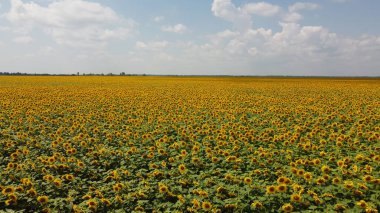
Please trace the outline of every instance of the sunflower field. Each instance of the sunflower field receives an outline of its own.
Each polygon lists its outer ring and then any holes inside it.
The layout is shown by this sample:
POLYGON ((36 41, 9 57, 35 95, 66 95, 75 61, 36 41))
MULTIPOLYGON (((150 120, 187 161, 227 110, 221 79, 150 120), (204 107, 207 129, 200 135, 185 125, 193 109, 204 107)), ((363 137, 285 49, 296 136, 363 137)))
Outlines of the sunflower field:
POLYGON ((112 76, 0 76, 0 211, 17 212, 293 212, 379 212, 380 204, 380 79, 307 78, 190 77, 112 76))

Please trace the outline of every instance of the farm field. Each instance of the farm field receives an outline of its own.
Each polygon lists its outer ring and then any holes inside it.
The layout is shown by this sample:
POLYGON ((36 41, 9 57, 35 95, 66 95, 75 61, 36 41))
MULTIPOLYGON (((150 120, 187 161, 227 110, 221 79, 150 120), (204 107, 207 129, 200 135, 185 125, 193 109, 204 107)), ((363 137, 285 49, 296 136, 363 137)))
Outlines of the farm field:
POLYGON ((328 78, 265 78, 231 77, 138 77, 60 76, 32 77, 0 76, 0 211, 10 210, 29 212, 290 212, 378 212, 380 205, 380 79, 328 78))

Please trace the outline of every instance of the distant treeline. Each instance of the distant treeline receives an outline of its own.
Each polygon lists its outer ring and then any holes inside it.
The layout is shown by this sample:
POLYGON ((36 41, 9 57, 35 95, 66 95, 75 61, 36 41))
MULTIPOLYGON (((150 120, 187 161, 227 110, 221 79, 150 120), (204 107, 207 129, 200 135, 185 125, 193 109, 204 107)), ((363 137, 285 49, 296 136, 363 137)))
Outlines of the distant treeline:
MULTIPOLYGON (((109 73, 106 74, 102 73, 98 74, 92 73, 87 74, 85 73, 80 74, 79 72, 75 74, 57 74, 39 73, 30 73, 12 72, 0 72, 0 75, 25 76, 77 76, 81 75, 86 76, 117 76, 117 74, 109 73)), ((124 72, 122 72, 118 75, 123 76, 146 76, 146 74, 128 74, 124 72)))
POLYGON ((123 72, 119 73, 120 74, 108 73, 107 74, 101 73, 100 74, 94 73, 81 73, 77 72, 76 74, 59 74, 37 73, 31 73, 11 72, 0 72, 0 76, 6 76, 4 75, 11 76, 153 76, 188 77, 238 77, 261 78, 325 78, 330 79, 328 78, 335 79, 376 79, 380 78, 380 76, 300 76, 278 75, 266 75, 268 76, 260 75, 190 75, 160 74, 162 75, 154 74, 131 74, 123 72))
POLYGON ((32 74, 28 73, 14 72, 0 72, 0 75, 49 75, 47 74, 32 74))

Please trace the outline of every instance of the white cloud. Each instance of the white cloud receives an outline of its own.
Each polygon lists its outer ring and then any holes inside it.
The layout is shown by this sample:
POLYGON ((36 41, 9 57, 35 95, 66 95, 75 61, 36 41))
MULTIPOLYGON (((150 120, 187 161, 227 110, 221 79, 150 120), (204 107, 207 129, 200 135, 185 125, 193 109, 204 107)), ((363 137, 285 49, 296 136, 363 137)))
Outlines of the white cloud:
POLYGON ((289 6, 288 9, 288 13, 285 14, 282 21, 296 23, 303 19, 303 17, 300 13, 301 11, 306 10, 315 10, 321 7, 318 4, 306 2, 298 2, 294 4, 289 6))
POLYGON ((22 44, 28 44, 33 42, 33 38, 29 36, 18 36, 20 37, 16 37, 13 39, 11 40, 15 43, 22 44))
POLYGON ((287 22, 291 22, 295 23, 303 19, 303 16, 300 14, 296 12, 291 12, 293 13, 288 13, 283 17, 283 21, 287 22))
POLYGON ((246 30, 252 27, 253 20, 253 15, 264 16, 271 16, 275 15, 279 13, 281 9, 279 6, 264 2, 252 3, 245 4, 241 7, 237 7, 236 5, 232 3, 232 0, 214 0, 212 4, 212 8, 211 9, 214 15, 228 21, 233 23, 237 29, 242 30, 246 30))
POLYGON ((304 2, 298 2, 288 7, 289 12, 297 12, 301 10, 314 10, 319 8, 319 5, 314 3, 304 2))
POLYGON ((137 41, 135 47, 137 48, 135 49, 141 50, 158 51, 162 50, 167 47, 168 43, 167 41, 155 41, 147 42, 137 41))
POLYGON ((245 12, 249 13, 247 14, 252 14, 262 16, 271 16, 275 15, 279 13, 281 9, 279 6, 264 2, 259 2, 257 3, 249 3, 243 6, 242 10, 245 12))
POLYGON ((181 24, 177 24, 173 26, 163 26, 161 29, 162 31, 175 33, 180 34, 181 34, 185 33, 188 29, 185 25, 181 24))
MULTIPOLYGON (((198 60, 206 59, 220 67, 226 72, 230 69, 234 61, 239 60, 239 65, 241 69, 248 70, 251 68, 250 74, 264 74, 269 71, 272 74, 281 74, 285 73, 296 75, 360 75, 360 71, 354 69, 364 67, 369 70, 374 70, 380 63, 374 63, 376 57, 380 57, 380 36, 368 36, 357 38, 350 38, 338 35, 321 26, 303 26, 296 22, 303 18, 298 12, 305 10, 312 10, 320 8, 317 4, 301 3, 297 3, 290 6, 287 15, 287 21, 279 23, 281 28, 278 32, 274 32, 270 29, 259 28, 259 29, 250 28, 243 31, 227 29, 213 35, 208 36, 209 41, 200 45, 194 44, 187 47, 187 54, 183 54, 188 58, 195 58, 195 56, 190 56, 198 54, 198 60), (342 67, 350 67, 345 70, 341 70, 342 67), (260 67, 256 71, 255 67, 260 67)), ((215 14, 215 7, 213 12, 216 16, 228 21, 227 17, 227 12, 215 14)), ((234 8, 230 1, 223 1, 228 3, 225 8, 234 8)), ((229 17, 237 17, 237 14, 235 14, 229 17)), ((224 10, 218 10, 220 13, 224 10)))
POLYGON ((6 18, 16 27, 23 29, 23 33, 27 33, 32 29, 36 28, 41 30, 51 36, 58 43, 72 46, 91 47, 95 47, 104 46, 109 40, 116 39, 123 39, 129 36, 134 31, 134 22, 120 17, 110 8, 104 6, 98 3, 80 0, 64 0, 51 2, 45 7, 33 2, 25 3, 20 0, 11 0, 11 7, 9 12, 5 14, 6 18))
POLYGON ((228 21, 233 23, 237 28, 242 29, 246 29, 251 27, 252 23, 252 21, 250 15, 241 11, 241 8, 235 6, 231 1, 232 0, 214 0, 212 4, 212 8, 211 9, 214 15, 228 21))
POLYGON ((160 22, 164 20, 166 18, 163 16, 156 16, 156 18, 155 16, 153 20, 156 22, 160 22))

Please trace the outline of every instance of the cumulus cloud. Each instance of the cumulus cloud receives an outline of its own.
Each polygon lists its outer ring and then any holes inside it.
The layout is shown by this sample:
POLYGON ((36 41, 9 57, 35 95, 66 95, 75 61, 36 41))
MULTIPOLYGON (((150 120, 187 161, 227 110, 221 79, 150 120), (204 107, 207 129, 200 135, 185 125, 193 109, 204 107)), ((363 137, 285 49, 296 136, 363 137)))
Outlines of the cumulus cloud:
POLYGON ((97 3, 81 0, 64 0, 51 2, 46 6, 42 6, 36 3, 32 2, 25 3, 20 0, 11 0, 11 6, 10 11, 4 15, 14 26, 24 30, 24 34, 36 28, 51 36, 57 43, 71 46, 92 47, 97 47, 105 45, 109 40, 116 39, 123 39, 127 37, 133 32, 135 23, 130 20, 126 20, 119 16, 110 8, 97 3))
POLYGON ((249 3, 243 6, 242 8, 243 12, 245 12, 249 14, 252 14, 262 16, 272 16, 277 14, 280 12, 280 8, 279 6, 264 2, 259 2, 257 3, 249 3))
POLYGON ((252 25, 253 21, 253 15, 264 16, 272 16, 277 14, 281 11, 279 6, 264 2, 250 3, 243 5, 239 7, 232 3, 232 0, 214 0, 211 9, 214 15, 228 21, 234 23, 235 27, 241 30, 249 29, 252 25))
POLYGON ((298 59, 298 57, 304 57, 309 56, 314 59, 319 58, 323 58, 325 53, 329 53, 329 51, 338 51, 340 42, 337 35, 320 26, 302 26, 296 23, 280 23, 281 29, 279 32, 274 32, 270 29, 258 28, 260 29, 251 29, 243 33, 228 31, 221 32, 214 35, 214 39, 219 42, 212 42, 209 44, 213 44, 212 48, 216 49, 227 50, 228 54, 224 57, 233 57, 239 55, 244 55, 249 58, 249 55, 255 55, 264 58, 275 58, 284 57, 298 59), (227 33, 228 36, 223 36, 227 33))
POLYGON ((301 11, 306 10, 315 10, 321 7, 318 4, 306 2, 298 2, 294 4, 289 6, 288 9, 288 14, 287 12, 283 18, 283 21, 288 22, 297 22, 304 18, 303 17, 300 13, 301 11))
MULTIPOLYGON (((265 69, 273 74, 278 73, 280 74, 285 71, 290 74, 299 74, 312 75, 321 74, 325 75, 358 74, 354 69, 356 67, 365 67, 373 71, 377 64, 373 62, 376 57, 380 57, 380 36, 365 36, 357 38, 346 37, 335 33, 322 26, 304 26, 296 22, 303 18, 300 12, 307 10, 314 10, 320 8, 319 4, 298 2, 289 6, 287 14, 279 24, 280 30, 276 32, 270 29, 250 27, 244 31, 227 29, 209 36, 209 41, 202 44, 194 44, 187 46, 187 53, 186 57, 191 58, 190 55, 198 53, 199 58, 205 58, 216 63, 222 63, 226 70, 230 68, 231 62, 239 60, 239 64, 247 69, 250 66, 252 69, 251 73, 255 73, 255 65, 260 64, 261 70, 256 70, 262 74, 265 74, 265 69), (342 70, 339 68, 349 66, 351 70, 342 70), (294 70, 302 70, 298 72, 294 70)), ((213 4, 212 11, 216 17, 219 17, 227 21, 232 21, 247 14, 240 8, 228 1, 213 0, 219 4, 213 4), (219 9, 215 9, 216 5, 219 9)))
POLYGON ((294 12, 290 13, 285 14, 284 18, 283 16, 283 21, 288 22, 296 23, 297 22, 303 19, 303 17, 300 13, 294 12))
POLYGON ((177 24, 173 26, 164 26, 160 29, 162 29, 162 31, 175 33, 179 34, 183 34, 184 33, 188 30, 187 26, 186 26, 182 24, 177 24))

